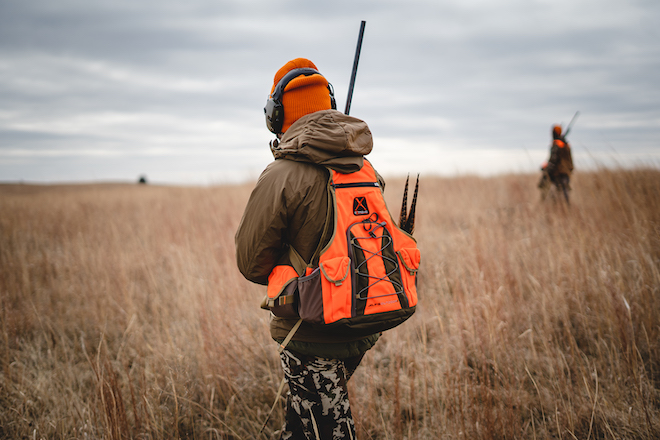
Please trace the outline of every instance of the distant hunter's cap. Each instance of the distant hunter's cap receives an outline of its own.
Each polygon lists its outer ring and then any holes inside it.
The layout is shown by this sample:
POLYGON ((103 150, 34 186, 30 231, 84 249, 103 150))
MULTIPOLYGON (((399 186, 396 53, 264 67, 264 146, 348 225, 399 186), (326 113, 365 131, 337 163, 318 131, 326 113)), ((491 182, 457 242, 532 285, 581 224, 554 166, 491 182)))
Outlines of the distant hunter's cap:
POLYGON ((552 130, 553 135, 556 137, 560 136, 562 133, 562 129, 561 125, 553 125, 552 130))
MULTIPOLYGON (((284 118, 281 131, 283 133, 297 120, 303 116, 317 111, 330 109, 332 108, 331 99, 328 87, 328 82, 320 73, 307 76, 303 75, 293 78, 284 89, 281 101, 284 109, 284 118)), ((271 96, 279 82, 289 71, 301 68, 310 68, 318 70, 315 64, 310 60, 303 58, 297 58, 288 62, 278 70, 274 77, 274 81, 271 90, 271 96)))

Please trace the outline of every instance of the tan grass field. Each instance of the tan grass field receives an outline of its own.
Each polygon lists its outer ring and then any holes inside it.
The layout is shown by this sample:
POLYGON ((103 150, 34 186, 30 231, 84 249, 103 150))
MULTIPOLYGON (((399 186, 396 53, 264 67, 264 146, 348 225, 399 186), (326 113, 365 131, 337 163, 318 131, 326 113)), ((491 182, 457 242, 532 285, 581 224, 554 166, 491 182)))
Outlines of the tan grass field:
MULTIPOLYGON (((407 323, 386 333, 368 354, 349 385, 359 439, 660 439, 660 170, 603 170, 575 174, 570 206, 540 200, 536 175, 441 179, 422 176, 416 235, 422 252, 419 310, 407 323)), ((60 186, 0 185, 0 437, 8 439, 254 439, 266 419, 282 376, 275 344, 268 336, 268 314, 257 307, 265 289, 245 281, 235 267, 233 236, 252 186, 190 188, 129 185, 82 185, 60 186)), ((259 438, 275 438, 284 416, 281 400, 259 438)), ((392 212, 398 211, 404 182, 392 179, 385 190, 392 212)))

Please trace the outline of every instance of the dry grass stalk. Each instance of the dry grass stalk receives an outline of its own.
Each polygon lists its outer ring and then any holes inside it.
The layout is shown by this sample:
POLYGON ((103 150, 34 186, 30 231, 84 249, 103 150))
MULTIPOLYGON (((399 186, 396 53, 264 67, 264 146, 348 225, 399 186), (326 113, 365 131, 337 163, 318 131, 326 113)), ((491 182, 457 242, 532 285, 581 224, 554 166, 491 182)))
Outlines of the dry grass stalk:
MULTIPOLYGON (((422 177, 415 234, 423 253, 418 313, 406 324, 385 334, 365 358, 350 385, 355 417, 361 439, 496 438, 617 438, 650 439, 660 437, 660 172, 652 169, 604 170, 576 175, 571 207, 539 201, 535 176, 515 175, 484 179, 469 177, 446 179, 422 177)), ((249 439, 258 432, 273 402, 281 376, 280 363, 268 334, 268 315, 257 308, 264 290, 245 281, 235 269, 233 235, 251 187, 179 188, 122 185, 56 186, 0 185, 0 290, 1 320, 0 438, 152 438, 249 439)), ((391 207, 399 203, 404 181, 389 181, 386 193, 391 207)), ((283 406, 277 406, 263 438, 274 435, 283 419, 283 406)))

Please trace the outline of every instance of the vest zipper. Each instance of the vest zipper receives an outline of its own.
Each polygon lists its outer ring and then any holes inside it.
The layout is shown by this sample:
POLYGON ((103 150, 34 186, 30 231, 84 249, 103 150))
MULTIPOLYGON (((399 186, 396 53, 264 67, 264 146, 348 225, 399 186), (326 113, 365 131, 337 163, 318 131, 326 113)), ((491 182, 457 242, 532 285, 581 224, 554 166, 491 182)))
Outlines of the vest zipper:
POLYGON ((341 183, 337 184, 333 183, 331 184, 335 189, 340 188, 345 188, 366 187, 380 187, 379 183, 377 182, 359 182, 355 183, 341 183))

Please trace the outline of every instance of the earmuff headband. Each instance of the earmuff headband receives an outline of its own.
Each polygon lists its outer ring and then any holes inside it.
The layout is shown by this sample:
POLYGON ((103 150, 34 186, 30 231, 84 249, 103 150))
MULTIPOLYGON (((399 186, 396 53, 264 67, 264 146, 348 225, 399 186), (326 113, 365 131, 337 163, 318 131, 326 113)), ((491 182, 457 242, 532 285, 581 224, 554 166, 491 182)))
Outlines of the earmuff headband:
MULTIPOLYGON (((266 120, 266 124, 269 130, 276 134, 281 134, 282 128, 284 121, 284 109, 281 101, 286 87, 292 79, 302 76, 310 76, 316 74, 321 75, 316 69, 310 68, 297 68, 288 72, 280 79, 268 100, 264 109, 266 120)), ((328 88, 331 100, 331 105, 332 109, 336 109, 336 103, 332 86, 328 82, 328 88)))
POLYGON ((288 72, 282 77, 276 86, 271 96, 275 100, 281 102, 282 96, 287 85, 294 79, 299 76, 310 76, 314 74, 320 74, 316 69, 310 68, 297 68, 288 72))

